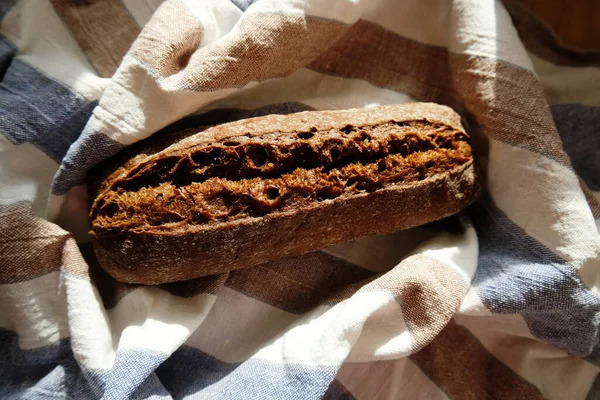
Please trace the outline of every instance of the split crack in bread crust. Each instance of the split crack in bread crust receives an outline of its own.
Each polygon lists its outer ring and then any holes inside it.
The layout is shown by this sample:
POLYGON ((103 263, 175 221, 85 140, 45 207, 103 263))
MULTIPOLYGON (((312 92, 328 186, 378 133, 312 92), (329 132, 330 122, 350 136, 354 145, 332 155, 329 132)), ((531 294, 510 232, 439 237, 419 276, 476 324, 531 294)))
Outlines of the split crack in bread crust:
POLYGON ((193 278, 256 265, 286 256, 309 252, 366 235, 385 233, 412 227, 443 218, 462 210, 478 196, 481 187, 469 142, 458 115, 447 107, 428 102, 339 111, 311 111, 285 115, 270 115, 214 126, 178 141, 161 151, 148 151, 119 164, 102 165, 93 175, 107 176, 92 184, 95 196, 90 212, 95 251, 102 267, 118 280, 133 283, 156 284, 193 278))

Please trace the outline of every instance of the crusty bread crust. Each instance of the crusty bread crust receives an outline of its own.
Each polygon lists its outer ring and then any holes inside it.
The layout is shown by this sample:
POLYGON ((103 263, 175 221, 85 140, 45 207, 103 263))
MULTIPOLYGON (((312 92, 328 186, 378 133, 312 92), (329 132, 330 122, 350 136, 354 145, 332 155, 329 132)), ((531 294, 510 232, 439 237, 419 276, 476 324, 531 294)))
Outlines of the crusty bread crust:
POLYGON ((472 202, 480 192, 481 185, 466 134, 456 113, 448 107, 427 103, 418 103, 339 111, 311 111, 288 115, 270 115, 211 127, 181 140, 158 152, 145 152, 110 168, 100 181, 93 182, 95 198, 90 211, 95 250, 101 266, 118 280, 132 283, 157 284, 188 279, 256 265, 288 255, 305 253, 367 235, 385 233, 409 228, 443 218, 459 211, 472 202))

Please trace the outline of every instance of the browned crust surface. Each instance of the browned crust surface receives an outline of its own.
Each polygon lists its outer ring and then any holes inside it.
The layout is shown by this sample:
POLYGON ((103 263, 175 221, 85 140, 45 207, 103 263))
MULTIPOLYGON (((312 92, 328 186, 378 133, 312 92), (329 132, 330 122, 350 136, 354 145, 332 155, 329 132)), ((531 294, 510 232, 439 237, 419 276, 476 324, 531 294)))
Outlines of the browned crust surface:
POLYGON ((447 107, 431 104, 409 104, 343 111, 305 112, 284 116, 272 115, 215 126, 188 137, 154 154, 144 153, 127 161, 103 180, 91 210, 94 245, 101 265, 117 279, 127 282, 153 284, 188 279, 256 265, 288 255, 311 251, 366 235, 396 231, 427 223, 455 213, 474 200, 480 189, 467 135, 460 124, 459 116, 447 107), (257 148, 268 151, 257 163, 254 154, 257 148))

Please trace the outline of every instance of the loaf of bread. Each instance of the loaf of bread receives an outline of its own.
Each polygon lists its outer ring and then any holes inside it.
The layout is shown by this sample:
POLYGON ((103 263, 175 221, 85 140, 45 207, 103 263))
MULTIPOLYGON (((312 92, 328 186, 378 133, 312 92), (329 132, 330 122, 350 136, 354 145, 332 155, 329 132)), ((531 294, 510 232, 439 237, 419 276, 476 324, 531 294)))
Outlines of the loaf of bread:
POLYGON ((111 161, 94 174, 102 179, 92 179, 91 233, 100 265, 117 280, 130 283, 155 284, 189 279, 256 265, 288 255, 305 253, 363 236, 402 230, 443 218, 461 210, 476 198, 480 190, 480 184, 469 141, 457 114, 447 107, 428 102, 339 111, 310 111, 287 115, 270 115, 213 126, 179 140, 160 151, 145 151, 124 161, 111 161))

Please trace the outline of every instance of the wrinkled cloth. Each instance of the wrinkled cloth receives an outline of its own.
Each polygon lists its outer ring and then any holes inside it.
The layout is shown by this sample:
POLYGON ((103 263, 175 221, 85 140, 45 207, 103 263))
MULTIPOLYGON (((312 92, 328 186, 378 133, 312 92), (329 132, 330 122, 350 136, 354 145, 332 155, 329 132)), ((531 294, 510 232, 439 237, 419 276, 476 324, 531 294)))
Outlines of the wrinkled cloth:
POLYGON ((600 399, 599 295, 600 99, 600 53, 567 47, 544 24, 517 3, 474 0, 395 1, 231 0, 126 0, 122 1, 28 0, 0 4, 0 398, 312 399, 600 399), (165 129, 178 129, 274 113, 363 107, 416 101, 444 103, 460 113, 487 181, 481 198, 464 211, 445 220, 402 232, 365 238, 304 255, 200 279, 151 287, 118 283, 99 267, 90 244, 85 175, 90 168, 132 144, 165 129))

